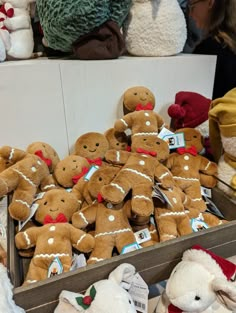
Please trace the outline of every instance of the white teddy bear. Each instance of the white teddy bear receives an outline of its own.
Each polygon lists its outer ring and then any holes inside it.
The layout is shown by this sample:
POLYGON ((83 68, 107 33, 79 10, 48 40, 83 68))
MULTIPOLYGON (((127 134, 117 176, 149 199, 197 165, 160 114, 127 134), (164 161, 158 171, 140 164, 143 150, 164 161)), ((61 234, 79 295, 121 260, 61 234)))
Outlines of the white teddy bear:
MULTIPOLYGON (((6 59, 27 59, 31 57, 33 52, 34 44, 33 32, 31 24, 31 20, 29 11, 29 7, 30 3, 36 1, 34 0, 0 0, 0 4, 4 4, 7 3, 13 6, 14 14, 11 18, 7 16, 3 23, 5 27, 9 32, 10 42, 9 41, 5 44, 6 52, 6 59)), ((0 51, 2 52, 2 58, 4 58, 3 46, 1 45, 0 51)))
POLYGON ((124 33, 127 51, 132 55, 141 56, 167 56, 176 54, 182 52, 184 46, 187 38, 187 32, 186 21, 182 9, 181 9, 177 0, 133 0, 133 2, 128 17, 124 26, 124 33))

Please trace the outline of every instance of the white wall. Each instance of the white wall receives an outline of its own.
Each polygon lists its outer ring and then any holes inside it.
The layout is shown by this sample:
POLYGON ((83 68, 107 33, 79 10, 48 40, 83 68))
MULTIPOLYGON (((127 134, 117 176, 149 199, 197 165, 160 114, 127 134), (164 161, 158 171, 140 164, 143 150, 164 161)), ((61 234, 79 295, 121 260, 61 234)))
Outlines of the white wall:
POLYGON ((153 58, 133 57, 125 57, 115 60, 96 61, 40 60, 19 61, 0 64, 1 75, 0 88, 2 113, 0 117, 0 145, 8 144, 17 147, 25 148, 30 143, 34 141, 44 141, 50 143, 57 151, 61 158, 67 155, 69 151, 73 151, 73 145, 76 139, 85 132, 94 131, 102 132, 111 127, 116 119, 122 116, 122 96, 125 90, 132 86, 143 85, 151 89, 156 98, 156 110, 168 122, 167 108, 169 104, 173 103, 176 93, 181 90, 198 92, 209 98, 212 94, 216 58, 212 56, 182 54, 174 57, 153 58))

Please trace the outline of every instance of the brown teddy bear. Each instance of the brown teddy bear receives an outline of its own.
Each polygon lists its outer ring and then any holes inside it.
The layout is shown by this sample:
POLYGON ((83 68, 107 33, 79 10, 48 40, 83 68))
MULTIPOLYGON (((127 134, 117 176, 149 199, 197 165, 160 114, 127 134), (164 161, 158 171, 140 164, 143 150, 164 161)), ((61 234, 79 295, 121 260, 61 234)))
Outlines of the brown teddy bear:
POLYGON ((45 162, 37 156, 31 154, 27 154, 27 156, 22 159, 0 173, 0 197, 1 197, 10 193, 13 192, 12 200, 8 208, 10 214, 13 219, 20 220, 24 220, 29 217, 30 213, 30 208, 34 200, 36 194, 39 187, 42 191, 46 190, 44 188, 48 189, 48 186, 52 186, 49 188, 55 188, 54 182, 52 182, 52 178, 50 174, 47 166, 45 162))
POLYGON ((123 166, 115 178, 111 183, 101 188, 102 197, 107 201, 116 204, 122 202, 128 193, 132 190, 132 201, 131 199, 132 212, 140 216, 150 216, 153 212, 152 190, 155 178, 164 188, 171 188, 174 183, 172 175, 168 169, 161 163, 158 161, 165 160, 169 154, 169 148, 166 142, 154 135, 144 134, 141 136, 132 136, 131 152, 111 150, 107 152, 105 157, 107 161, 116 164, 123 164, 123 166))
POLYGON ((185 148, 178 148, 176 152, 170 154, 169 158, 166 162, 166 166, 169 168, 172 173, 177 185, 181 188, 183 192, 187 194, 193 201, 193 206, 199 210, 200 213, 206 210, 206 205, 202 198, 201 192, 200 177, 200 173, 205 174, 205 181, 209 177, 210 182, 212 179, 212 175, 216 175, 217 171, 217 164, 198 154, 203 148, 201 138, 201 134, 198 130, 191 128, 182 128, 177 131, 177 133, 184 132, 185 144, 185 148))
POLYGON ((82 157, 86 158, 90 165, 91 166, 95 165, 96 166, 100 166, 104 165, 104 162, 103 162, 106 151, 109 149, 109 143, 105 135, 101 133, 95 132, 89 132, 82 135, 76 140, 74 150, 74 154, 82 157))
POLYGON ((81 230, 76 228, 69 223, 73 214, 78 210, 78 204, 77 199, 73 194, 61 189, 54 189, 45 193, 42 198, 37 200, 38 208, 35 214, 35 220, 44 226, 29 227, 26 231, 17 233, 15 237, 15 241, 17 249, 27 249, 35 246, 35 250, 34 255, 30 263, 24 284, 25 285, 45 279, 55 274, 50 270, 50 266, 55 259, 58 261, 62 268, 62 272, 66 272, 70 271, 72 263, 72 247, 82 252, 89 253, 94 247, 94 237, 81 230))
POLYGON ((116 132, 114 128, 109 128, 104 134, 109 144, 109 149, 122 150, 128 150, 129 148, 129 144, 128 146, 129 139, 125 132, 116 132))
POLYGON ((117 168, 108 167, 104 167, 95 172, 87 183, 87 188, 93 199, 99 199, 92 204, 73 214, 72 223, 76 228, 84 228, 93 223, 95 223, 95 247, 90 256, 88 263, 94 263, 112 257, 113 248, 116 247, 119 253, 121 253, 124 247, 136 242, 132 229, 129 223, 127 215, 126 216, 125 202, 122 202, 117 205, 113 205, 110 203, 103 200, 100 196, 101 187, 111 181, 117 173, 117 168))
POLYGON ((135 86, 128 89, 124 92, 123 99, 123 108, 124 114, 127 114, 136 110, 137 106, 139 107, 146 108, 152 107, 153 109, 155 106, 155 97, 151 90, 144 86, 135 86))
POLYGON ((55 168, 55 167, 60 160, 58 153, 55 150, 52 146, 47 143, 38 141, 39 142, 33 142, 26 148, 26 152, 37 155, 38 156, 43 160, 45 161, 49 168, 50 173, 53 173, 55 168))

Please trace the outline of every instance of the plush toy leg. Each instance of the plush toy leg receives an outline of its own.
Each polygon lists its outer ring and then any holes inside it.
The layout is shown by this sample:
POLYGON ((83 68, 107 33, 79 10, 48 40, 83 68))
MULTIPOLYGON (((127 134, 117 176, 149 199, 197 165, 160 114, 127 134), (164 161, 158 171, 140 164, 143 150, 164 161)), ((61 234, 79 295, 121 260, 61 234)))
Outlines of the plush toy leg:
POLYGON ((29 185, 27 190, 24 191, 16 189, 14 192, 12 201, 8 209, 9 209, 9 213, 13 219, 20 220, 24 220, 28 218, 30 213, 30 206, 32 205, 36 191, 37 191, 35 186, 34 186, 29 185))
POLYGON ((132 244, 136 242, 136 239, 132 231, 128 232, 127 232, 119 234, 116 235, 116 246, 119 253, 121 253, 122 249, 126 246, 130 244, 132 244))
POLYGON ((215 178, 212 176, 207 175, 202 173, 200 173, 200 182, 201 186, 203 186, 207 188, 214 188, 216 186, 217 182, 216 178, 215 178))
POLYGON ((132 212, 140 216, 149 216, 153 213, 154 209, 154 207, 152 199, 152 186, 147 183, 145 184, 140 184, 136 186, 133 187, 132 196, 131 207, 132 205, 132 212))
POLYGON ((178 222, 177 220, 177 227, 179 235, 181 236, 185 235, 190 234, 193 232, 192 227, 191 228, 189 217, 186 215, 178 218, 177 217, 178 222))
POLYGON ((157 224, 158 229, 160 238, 160 242, 166 241, 172 239, 177 238, 178 235, 176 222, 173 216, 158 216, 156 212, 155 214, 155 217, 157 224))
POLYGON ((86 262, 89 264, 93 264, 98 262, 112 257, 112 251, 115 245, 115 239, 116 235, 103 235, 97 238, 95 234, 95 245, 94 249, 91 254, 88 261, 86 262))

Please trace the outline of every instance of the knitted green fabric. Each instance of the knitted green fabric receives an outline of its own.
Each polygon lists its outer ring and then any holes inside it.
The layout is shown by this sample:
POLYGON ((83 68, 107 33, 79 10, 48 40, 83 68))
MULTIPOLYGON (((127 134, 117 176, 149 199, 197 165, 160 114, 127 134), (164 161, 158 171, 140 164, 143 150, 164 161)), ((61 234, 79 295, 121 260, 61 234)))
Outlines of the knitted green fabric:
POLYGON ((40 21, 44 34, 44 36, 51 48, 65 52, 70 52, 72 49, 72 43, 83 35, 88 33, 108 20, 112 20, 117 22, 120 27, 122 25, 129 11, 132 0, 56 0, 37 0, 37 8, 40 21))

